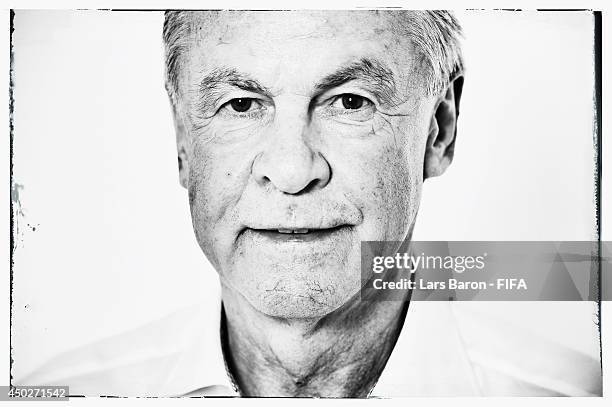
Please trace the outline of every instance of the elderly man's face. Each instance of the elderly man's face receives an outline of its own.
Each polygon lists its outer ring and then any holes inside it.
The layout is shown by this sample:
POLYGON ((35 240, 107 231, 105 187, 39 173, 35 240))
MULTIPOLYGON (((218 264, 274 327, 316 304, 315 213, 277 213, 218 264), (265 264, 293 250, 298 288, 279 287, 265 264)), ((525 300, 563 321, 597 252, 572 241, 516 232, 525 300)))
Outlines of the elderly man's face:
POLYGON ((199 244, 218 271, 225 286, 246 298, 256 309, 273 316, 290 318, 321 317, 360 295, 360 242, 366 240, 404 240, 416 217, 421 191, 425 146, 433 115, 435 98, 424 96, 421 64, 409 40, 391 29, 396 23, 386 15, 369 12, 230 12, 209 16, 193 16, 196 26, 186 43, 180 74, 178 140, 182 160, 181 181, 188 189, 193 223, 199 244))

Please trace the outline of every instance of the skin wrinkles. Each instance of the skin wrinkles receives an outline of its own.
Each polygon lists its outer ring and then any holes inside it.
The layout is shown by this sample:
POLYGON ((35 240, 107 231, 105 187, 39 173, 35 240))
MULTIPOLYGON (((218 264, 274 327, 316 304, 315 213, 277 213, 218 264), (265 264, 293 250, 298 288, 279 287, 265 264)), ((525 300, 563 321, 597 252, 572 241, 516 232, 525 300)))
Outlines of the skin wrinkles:
POLYGON ((247 92, 254 93, 271 97, 271 93, 269 89, 260 84, 256 81, 241 73, 234 69, 228 68, 215 68, 213 71, 205 75, 200 82, 197 91, 198 95, 195 110, 199 112, 210 112, 224 95, 228 89, 236 88, 247 92))
POLYGON ((402 302, 361 301, 361 241, 402 241, 410 237, 419 204, 428 136, 438 97, 425 95, 416 85, 421 74, 411 70, 416 64, 410 41, 389 33, 386 13, 307 12, 291 13, 291 24, 287 24, 286 13, 219 13, 193 23, 192 42, 183 55, 178 123, 186 130, 177 134, 178 146, 186 151, 180 175, 189 194, 192 222, 198 244, 220 276, 227 327, 227 359, 243 395, 365 396, 378 379, 403 323, 402 302), (270 239, 277 229, 325 229, 323 236, 306 243, 270 239), (244 112, 232 111, 231 99, 256 99, 255 109, 244 112), (348 93, 365 99, 360 108, 348 109, 340 98, 348 93), (374 37, 373 28, 383 31, 374 37))
MULTIPOLYGON (((328 75, 315 85, 313 94, 309 96, 315 104, 317 97, 329 90, 353 82, 359 83, 373 95, 378 101, 379 109, 397 109, 408 103, 399 99, 396 92, 396 84, 392 72, 376 59, 363 58, 347 66, 343 67, 328 75)), ((250 94, 244 97, 259 95, 269 100, 274 97, 274 93, 267 87, 243 73, 239 72, 235 69, 225 68, 215 68, 201 79, 197 92, 198 96, 195 105, 192 109, 195 121, 206 121, 212 119, 220 101, 233 89, 239 89, 250 94)), ((406 115, 409 113, 386 113, 381 110, 381 114, 392 115, 406 115)), ((309 95, 298 95, 307 99, 309 95)), ((259 98, 259 103, 263 102, 259 98)))
MULTIPOLYGON (((343 361, 337 366, 333 362, 339 360, 339 355, 355 352, 364 355, 378 355, 382 344, 383 352, 389 352, 394 345, 399 327, 394 320, 384 327, 384 333, 376 344, 361 342, 349 334, 354 325, 360 325, 360 321, 355 318, 345 318, 342 325, 338 325, 334 331, 337 346, 328 348, 319 353, 312 352, 312 363, 305 367, 288 367, 282 372, 293 379, 288 383, 283 384, 274 394, 292 394, 296 397, 327 397, 331 395, 323 390, 314 392, 312 389, 325 388, 325 383, 331 377, 345 372, 349 372, 337 395, 350 394, 354 397, 364 397, 377 379, 378 375, 372 375, 372 371, 377 372, 381 371, 386 361, 375 357, 369 358, 365 356, 364 359, 372 359, 374 363, 366 364, 361 364, 355 361, 343 361)), ((275 352, 275 347, 270 345, 268 354, 260 363, 272 370, 279 365, 283 365, 283 355, 275 352)), ((266 378, 266 385, 275 386, 284 381, 279 377, 266 378)), ((316 329, 303 333, 306 340, 315 339, 316 329)), ((245 386, 259 386, 250 376, 245 376, 245 386)), ((248 356, 245 354, 237 354, 234 359, 248 356)), ((248 346, 259 346, 253 342, 248 346)), ((309 353, 309 347, 304 347, 305 351, 309 353)), ((230 337, 230 347, 232 342, 230 337)), ((325 323, 322 319, 321 324, 325 323)))
MULTIPOLYGON (((247 89, 248 92, 260 92, 268 94, 269 90, 256 82, 237 75, 235 71, 222 69, 216 70, 211 74, 204 77, 215 81, 230 80, 229 84, 216 83, 209 86, 205 93, 201 93, 195 108, 195 112, 192 116, 192 129, 194 133, 199 134, 211 133, 217 135, 217 131, 207 131, 211 125, 214 114, 210 113, 211 107, 224 96, 220 89, 235 87, 247 89), (209 100, 211 96, 211 92, 216 94, 214 102, 209 100), (204 112, 208 112, 208 116, 204 116, 204 112), (237 81, 241 82, 236 85, 237 81)), ((328 89, 350 81, 359 80, 358 75, 363 75, 372 70, 367 67, 373 63, 365 59, 358 63, 342 69, 327 77, 315 87, 317 92, 323 92, 328 89), (351 72, 353 76, 348 76, 347 70, 351 72), (362 67, 365 63, 366 68, 362 67)), ((411 116, 416 108, 410 97, 402 103, 396 94, 391 94, 389 89, 385 86, 372 93, 379 95, 389 108, 399 109, 404 108, 401 113, 384 112, 385 105, 381 105, 373 113, 386 123, 390 123, 383 116, 411 116), (388 103, 398 103, 392 106, 388 103)), ((259 128, 252 127, 257 125, 256 120, 251 123, 247 120, 234 124, 233 128, 225 130, 226 134, 225 139, 232 139, 232 133, 244 131, 255 134, 272 120, 272 114, 267 114, 266 119, 259 122, 259 128)), ((362 124, 358 122, 353 122, 349 119, 343 123, 348 126, 358 127, 362 124)), ((323 111, 320 115, 324 118, 330 118, 333 114, 323 111)), ((375 78, 389 74, 386 70, 381 73, 377 71, 375 78)), ((265 107, 260 110, 270 110, 272 107, 265 107)), ((207 140, 219 139, 213 136, 207 140)), ((392 79, 387 80, 394 83, 392 79)))

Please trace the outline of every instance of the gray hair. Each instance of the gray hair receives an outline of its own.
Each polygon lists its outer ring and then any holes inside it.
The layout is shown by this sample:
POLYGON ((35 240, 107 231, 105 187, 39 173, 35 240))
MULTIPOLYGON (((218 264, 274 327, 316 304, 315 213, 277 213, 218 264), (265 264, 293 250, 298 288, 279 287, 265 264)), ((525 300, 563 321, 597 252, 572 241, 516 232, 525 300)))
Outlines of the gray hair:
MULTIPOLYGON (((428 69, 425 75, 425 91, 427 95, 437 95, 446 89, 452 79, 464 69, 461 47, 462 29, 453 13, 448 11, 414 11, 387 11, 391 13, 401 13, 401 23, 397 24, 396 30, 408 36, 412 41, 428 69)), ((186 40, 193 28, 190 16, 195 11, 166 11, 163 29, 163 37, 165 48, 166 78, 166 89, 174 106, 176 106, 179 86, 179 72, 181 56, 188 45, 186 40)))

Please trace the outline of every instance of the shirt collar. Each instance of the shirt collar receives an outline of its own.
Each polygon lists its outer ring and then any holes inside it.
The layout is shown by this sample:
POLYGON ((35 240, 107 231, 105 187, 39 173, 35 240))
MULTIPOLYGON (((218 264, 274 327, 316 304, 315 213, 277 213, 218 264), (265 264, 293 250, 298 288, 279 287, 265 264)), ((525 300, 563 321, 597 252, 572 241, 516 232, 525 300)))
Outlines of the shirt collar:
POLYGON ((472 396, 481 395, 452 312, 453 303, 445 301, 411 301, 404 324, 392 353, 371 395, 373 397, 402 397, 413 396, 417 397, 472 396))
MULTIPOLYGON (((452 303, 444 301, 413 301, 409 306, 404 324, 392 353, 376 385, 371 393, 371 397, 428 396, 473 396, 479 394, 478 387, 458 331, 450 308, 452 303)), ((230 376, 224 359, 221 341, 221 301, 219 288, 216 296, 211 296, 215 304, 202 305, 197 321, 207 327, 183 356, 178 368, 193 372, 194 381, 190 383, 196 390, 188 391, 183 396, 240 396, 230 376)))
POLYGON ((190 397, 207 396, 240 396, 229 375, 223 354, 221 342, 221 300, 220 289, 217 285, 215 293, 210 293, 197 309, 194 322, 204 328, 185 352, 176 369, 182 372, 189 372, 192 379, 181 395, 190 397))

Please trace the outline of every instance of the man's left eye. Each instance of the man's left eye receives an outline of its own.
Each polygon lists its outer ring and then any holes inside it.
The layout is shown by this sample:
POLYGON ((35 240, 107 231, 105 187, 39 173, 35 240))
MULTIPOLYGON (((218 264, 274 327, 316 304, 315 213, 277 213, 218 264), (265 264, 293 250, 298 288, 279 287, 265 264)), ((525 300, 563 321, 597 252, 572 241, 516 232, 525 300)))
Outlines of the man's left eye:
POLYGON ((342 105, 345 109, 352 109, 350 110, 360 109, 364 104, 368 102, 366 98, 353 94, 342 94, 340 98, 342 105))
POLYGON ((332 107, 339 110, 357 110, 369 107, 374 105, 369 99, 355 94, 347 94, 338 95, 332 103, 332 107))
POLYGON ((347 120, 364 122, 372 119, 376 109, 375 105, 372 101, 365 97, 349 93, 336 95, 332 100, 331 103, 325 111, 328 115, 340 118, 346 118, 347 120))

